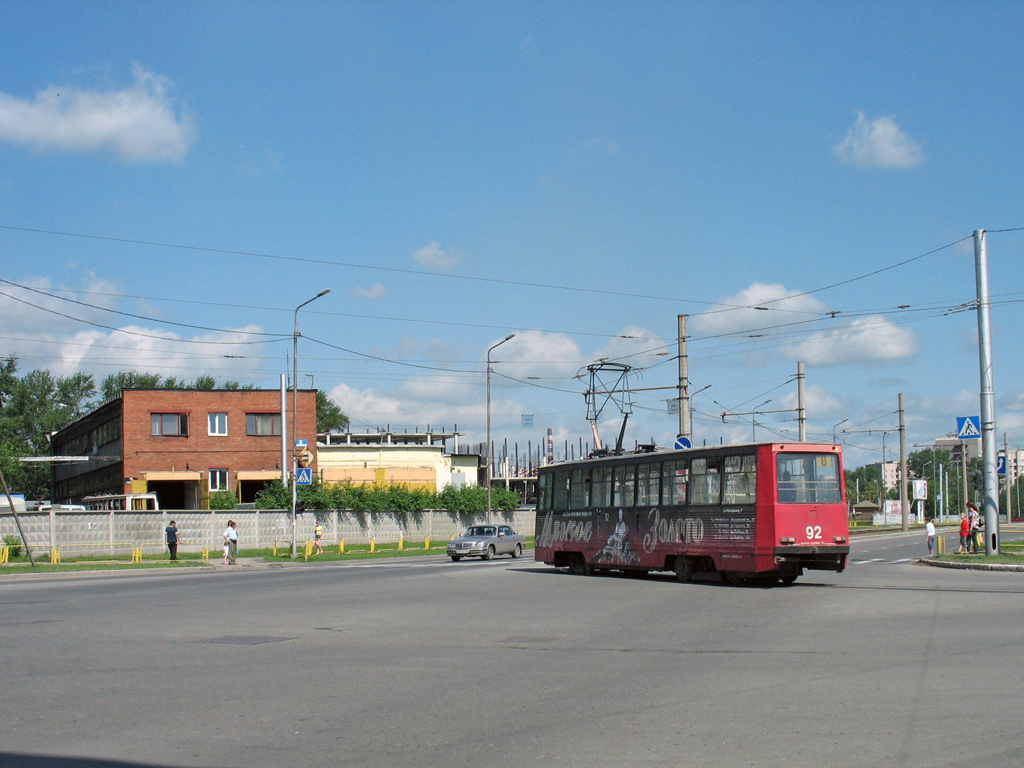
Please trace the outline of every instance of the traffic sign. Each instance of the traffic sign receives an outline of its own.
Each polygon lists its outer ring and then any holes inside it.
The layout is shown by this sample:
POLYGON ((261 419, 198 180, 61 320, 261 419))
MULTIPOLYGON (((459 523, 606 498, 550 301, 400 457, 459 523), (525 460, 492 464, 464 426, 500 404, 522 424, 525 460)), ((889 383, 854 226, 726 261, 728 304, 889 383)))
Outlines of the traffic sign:
POLYGON ((674 445, 675 449, 687 449, 692 447, 692 443, 690 439, 684 436, 678 436, 676 440, 674 445))
POLYGON ((296 439, 295 444, 296 448, 308 448, 308 439, 296 439))
POLYGON ((1007 458, 1005 454, 1001 454, 997 456, 997 475, 1006 475, 1006 458, 1007 458))
POLYGON ((968 439, 981 439, 980 416, 968 416, 966 417, 957 417, 957 438, 961 440, 968 439))
POLYGON ((299 452, 297 456, 297 461, 300 466, 304 468, 310 466, 314 459, 314 454, 307 448, 305 448, 299 452))
POLYGON ((309 468, 299 468, 296 473, 296 485, 311 485, 312 481, 312 470, 309 468))

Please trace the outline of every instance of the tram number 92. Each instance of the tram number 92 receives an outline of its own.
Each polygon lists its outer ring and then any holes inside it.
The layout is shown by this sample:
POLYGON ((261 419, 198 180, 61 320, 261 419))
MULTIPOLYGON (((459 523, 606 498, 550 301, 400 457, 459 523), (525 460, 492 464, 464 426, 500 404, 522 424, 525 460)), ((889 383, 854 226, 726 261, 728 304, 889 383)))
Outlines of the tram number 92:
POLYGON ((808 540, 820 540, 822 537, 822 531, 821 526, 807 526, 807 528, 805 529, 808 540))

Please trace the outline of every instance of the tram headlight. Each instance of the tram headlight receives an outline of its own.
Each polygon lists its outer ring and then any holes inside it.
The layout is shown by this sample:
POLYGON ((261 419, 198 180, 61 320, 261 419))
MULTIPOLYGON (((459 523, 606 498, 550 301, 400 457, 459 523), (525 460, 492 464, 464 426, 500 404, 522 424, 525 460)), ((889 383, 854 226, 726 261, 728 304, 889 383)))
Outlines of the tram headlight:
POLYGON ((843 544, 847 543, 847 538, 842 536, 837 536, 833 539, 835 544, 843 544))
POLYGON ((780 545, 792 545, 796 543, 795 538, 789 537, 784 537, 780 538, 780 545))

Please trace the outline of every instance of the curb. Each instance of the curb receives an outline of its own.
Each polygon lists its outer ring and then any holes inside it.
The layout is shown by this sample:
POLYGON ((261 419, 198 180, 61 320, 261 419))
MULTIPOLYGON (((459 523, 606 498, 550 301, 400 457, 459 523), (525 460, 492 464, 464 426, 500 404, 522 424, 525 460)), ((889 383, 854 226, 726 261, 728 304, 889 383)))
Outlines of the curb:
POLYGON ((988 563, 980 563, 960 562, 938 561, 922 558, 916 561, 917 564, 941 568, 965 570, 996 571, 1017 572, 1024 573, 1024 565, 988 563))

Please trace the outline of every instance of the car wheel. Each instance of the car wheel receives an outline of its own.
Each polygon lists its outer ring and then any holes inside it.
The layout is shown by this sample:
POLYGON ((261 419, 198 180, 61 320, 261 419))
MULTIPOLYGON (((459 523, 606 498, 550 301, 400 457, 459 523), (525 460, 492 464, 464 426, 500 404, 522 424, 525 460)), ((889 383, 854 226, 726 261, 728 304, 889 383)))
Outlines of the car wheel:
POLYGON ((451 560, 454 562, 458 562, 461 560, 461 556, 453 556, 455 555, 451 556, 451 560))
POLYGON ((482 557, 482 559, 487 560, 492 560, 495 553, 495 549, 493 545, 489 546, 486 552, 482 557))
POLYGON ((522 553, 522 546, 517 543, 514 549, 511 554, 512 558, 519 558, 522 553))

